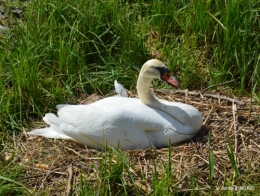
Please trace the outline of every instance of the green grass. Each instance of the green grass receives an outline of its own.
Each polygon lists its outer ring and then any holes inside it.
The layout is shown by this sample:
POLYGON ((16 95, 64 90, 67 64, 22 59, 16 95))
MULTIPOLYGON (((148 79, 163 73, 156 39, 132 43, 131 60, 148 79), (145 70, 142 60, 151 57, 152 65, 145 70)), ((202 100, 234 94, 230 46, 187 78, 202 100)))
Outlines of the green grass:
MULTIPOLYGON (((113 88, 113 80, 118 79, 127 89, 134 89, 138 72, 142 64, 150 58, 155 57, 163 60, 180 79, 182 88, 195 89, 199 90, 208 85, 219 83, 232 79, 236 79, 234 91, 254 93, 259 93, 259 16, 259 1, 230 1, 226 4, 218 1, 178 1, 169 3, 153 1, 149 2, 131 3, 124 1, 105 1, 101 2, 85 1, 58 1, 42 0, 34 3, 27 3, 21 19, 17 19, 11 31, 2 37, 0 45, 1 56, 0 63, 1 79, 0 83, 1 123, 0 130, 5 131, 19 131, 28 122, 30 118, 34 118, 53 108, 58 103, 69 102, 83 94, 89 94, 95 92, 106 94, 113 88)), ((9 6, 7 1, 5 6, 9 6)))
MULTIPOLYGON (((218 1, 214 0, 204 1, 141 1, 137 2, 116 0, 98 1, 39 0, 34 2, 7 1, 3 3, 11 17, 9 26, 11 30, 0 36, 0 129, 2 141, 8 135, 20 133, 23 128, 31 129, 31 122, 40 119, 45 112, 55 111, 55 106, 59 103, 75 103, 77 98, 87 94, 96 93, 105 95, 113 89, 113 82, 115 78, 129 90, 135 90, 138 73, 143 63, 150 58, 158 58, 165 62, 176 76, 181 80, 181 88, 201 90, 207 86, 235 79, 235 84, 230 86, 234 94, 246 94, 251 97, 255 94, 260 98, 259 56, 260 52, 260 18, 260 1, 255 0, 249 1, 242 0, 218 1), (21 19, 15 18, 11 13, 12 5, 22 9, 21 19)), ((124 188, 117 194, 126 194, 127 185, 125 183, 122 171, 128 168, 126 157, 119 156, 116 166, 109 162, 109 172, 101 165, 102 179, 107 186, 101 188, 103 193, 111 193, 113 181, 120 182, 124 188)), ((158 181, 156 167, 153 174, 154 194, 168 194, 169 174, 173 169, 169 157, 169 163, 165 168, 165 173, 160 181, 158 181)), ((1 187, 21 187, 19 194, 26 194, 26 189, 14 180, 12 176, 4 175, 5 170, 0 170, 1 187), (12 183, 7 185, 7 181, 12 183)), ((209 154, 210 171, 208 177, 212 180, 214 176, 214 155, 210 149, 209 154)), ((227 150, 234 171, 238 174, 231 144, 227 150)), ((88 187, 84 193, 84 188, 78 190, 79 195, 85 195, 90 188, 82 177, 82 187, 88 187)), ((196 183, 195 177, 190 176, 191 189, 196 183)), ((160 83, 154 82, 155 87, 165 87, 160 83)), ((1 194, 6 188, 0 188, 1 194)))
POLYGON ((28 189, 26 185, 20 182, 19 179, 20 178, 24 176, 23 171, 23 167, 14 163, 15 162, 15 158, 17 155, 15 150, 14 149, 5 151, 7 147, 3 144, 6 143, 3 139, 4 138, 0 138, 1 143, 0 150, 0 164, 1 162, 0 171, 0 195, 31 195, 32 191, 28 189), (4 160, 4 156, 5 157, 9 156, 8 160, 4 160), (5 153, 8 151, 8 152, 7 156, 5 153))

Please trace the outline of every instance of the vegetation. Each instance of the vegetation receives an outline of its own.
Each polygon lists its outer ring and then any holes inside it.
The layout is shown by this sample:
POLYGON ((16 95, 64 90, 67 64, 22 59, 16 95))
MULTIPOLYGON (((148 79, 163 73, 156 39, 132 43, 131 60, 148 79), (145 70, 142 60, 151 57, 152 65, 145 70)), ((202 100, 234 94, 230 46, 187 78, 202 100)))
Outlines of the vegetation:
POLYGON ((113 80, 117 79, 129 89, 134 89, 138 72, 141 66, 147 59, 155 57, 163 60, 180 79, 182 88, 187 88, 200 90, 207 85, 219 83, 235 78, 237 90, 258 93, 259 89, 259 16, 259 1, 253 1, 212 1, 175 1, 171 2, 157 1, 134 3, 123 1, 60 1, 43 0, 29 3, 25 8, 20 20, 13 26, 13 30, 1 38, 1 80, 0 84, 1 106, 1 131, 18 131, 28 120, 51 109, 58 103, 69 102, 82 94, 96 92, 106 94, 113 88, 113 80))
MULTIPOLYGON (((180 0, 172 1, 122 1, 117 0, 99 1, 41 0, 37 1, 6 1, 1 3, 9 17, 5 20, 0 19, 0 26, 9 26, 10 30, 0 34, 0 139, 3 144, 0 148, 0 153, 4 152, 6 143, 13 134, 17 134, 26 129, 31 129, 33 122, 42 119, 43 114, 50 111, 55 111, 55 106, 59 103, 78 103, 77 98, 94 93, 106 95, 113 89, 113 82, 115 78, 129 90, 135 90, 138 73, 143 63, 151 58, 158 58, 165 62, 171 70, 181 81, 181 88, 201 90, 208 86, 235 79, 235 83, 230 88, 234 94, 260 98, 260 79, 259 75, 260 47, 260 1, 255 0, 249 1, 241 0, 219 1, 215 0, 201 1, 180 0), (13 11, 14 7, 22 12, 18 14, 13 11)), ((26 194, 30 192, 24 185, 14 180, 13 174, 22 175, 21 169, 8 162, 3 165, 5 169, 0 169, 0 193, 4 194, 7 189, 12 189, 14 194, 26 194)), ((104 179, 108 185, 113 181, 120 182, 125 190, 117 194, 127 193, 123 178, 121 179, 122 169, 127 167, 126 157, 119 155, 119 166, 111 169, 108 174, 101 164, 100 171, 109 178, 104 179), (112 176, 118 172, 120 177, 112 176)), ((171 171, 170 160, 160 181, 156 181, 156 171, 152 179, 155 189, 155 195, 169 194, 170 189, 163 189, 170 183, 167 177, 171 171)), ((210 163, 209 178, 213 181, 215 160, 212 148, 207 155, 210 163)), ((234 170, 238 173, 231 143, 229 141, 227 151, 234 170)), ((164 84, 155 81, 153 86, 164 88, 164 84)), ((190 188, 196 183, 191 175, 190 188)), ((77 190, 77 194, 82 195, 87 193, 81 190, 77 190)), ((110 192, 113 187, 107 186, 106 194, 110 192)), ((84 186, 88 183, 82 178, 81 185, 84 186)))

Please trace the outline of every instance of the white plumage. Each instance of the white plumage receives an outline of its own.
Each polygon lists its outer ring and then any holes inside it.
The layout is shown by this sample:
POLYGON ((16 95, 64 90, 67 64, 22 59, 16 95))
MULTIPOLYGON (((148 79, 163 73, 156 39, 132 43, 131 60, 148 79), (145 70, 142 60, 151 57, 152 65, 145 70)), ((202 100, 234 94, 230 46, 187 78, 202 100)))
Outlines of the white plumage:
POLYGON ((116 79, 114 82, 114 84, 115 90, 118 95, 118 96, 127 97, 127 94, 126 89, 121 85, 123 84, 118 83, 116 79))
POLYGON ((202 125, 202 118, 200 113, 197 109, 190 105, 162 100, 159 99, 152 95, 149 88, 152 78, 162 79, 172 86, 178 86, 177 82, 174 78, 170 77, 168 68, 159 60, 153 59, 145 63, 140 72, 137 84, 137 89, 140 99, 127 97, 126 91, 123 86, 115 81, 114 85, 118 96, 111 97, 100 100, 89 105, 57 105, 58 117, 51 113, 47 113, 43 119, 50 127, 49 128, 37 129, 27 133, 31 135, 39 135, 48 138, 70 139, 99 150, 105 145, 112 146, 115 148, 119 147, 124 150, 129 149, 136 149, 145 148, 151 145, 158 147, 163 147, 168 145, 169 138, 172 144, 180 142, 191 138, 196 135, 202 125))

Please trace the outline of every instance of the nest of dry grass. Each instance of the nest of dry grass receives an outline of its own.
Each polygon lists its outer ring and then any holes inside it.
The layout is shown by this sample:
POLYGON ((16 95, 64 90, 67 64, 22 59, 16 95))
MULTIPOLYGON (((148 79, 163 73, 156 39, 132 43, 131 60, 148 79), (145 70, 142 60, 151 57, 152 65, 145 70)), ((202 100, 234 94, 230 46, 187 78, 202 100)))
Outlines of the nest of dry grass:
MULTIPOLYGON (((184 192, 190 191, 191 177, 196 179, 195 188, 206 191, 212 189, 225 186, 230 180, 230 184, 238 186, 257 184, 256 180, 259 179, 260 167, 260 129, 259 120, 260 108, 257 102, 253 102, 249 99, 245 98, 239 98, 239 100, 244 102, 244 105, 235 104, 226 99, 218 99, 191 95, 188 93, 184 94, 169 94, 166 97, 164 92, 157 93, 157 96, 172 101, 184 102, 193 105, 201 111, 204 120, 204 124, 199 134, 191 140, 172 146, 170 158, 171 162, 171 183, 168 188, 173 191, 184 192), (212 180, 209 179, 209 153, 211 150, 214 155, 214 175, 212 180), (240 175, 235 174, 234 166, 231 162, 228 154, 228 150, 233 152, 235 162, 240 175)), ((111 165, 118 163, 118 153, 127 159, 129 168, 128 172, 124 170, 122 171, 127 183, 130 195, 135 195, 133 186, 140 188, 142 194, 146 195, 153 192, 152 176, 156 170, 159 179, 162 178, 165 172, 165 165, 167 165, 169 160, 169 148, 157 149, 146 149, 131 151, 117 152, 108 157, 108 153, 103 153, 73 142, 41 138, 42 137, 26 138, 24 135, 18 138, 14 138, 14 147, 16 151, 15 163, 25 166, 23 171, 26 176, 19 179, 26 184, 31 188, 38 191, 48 189, 50 195, 69 195, 74 188, 81 183, 83 177, 95 190, 104 180, 102 178, 101 165, 107 164, 107 171, 111 165), (133 182, 129 176, 132 176, 133 182)), ((117 191, 121 185, 115 181, 117 191)), ((8 148, 6 148, 6 156, 8 153, 8 148)))

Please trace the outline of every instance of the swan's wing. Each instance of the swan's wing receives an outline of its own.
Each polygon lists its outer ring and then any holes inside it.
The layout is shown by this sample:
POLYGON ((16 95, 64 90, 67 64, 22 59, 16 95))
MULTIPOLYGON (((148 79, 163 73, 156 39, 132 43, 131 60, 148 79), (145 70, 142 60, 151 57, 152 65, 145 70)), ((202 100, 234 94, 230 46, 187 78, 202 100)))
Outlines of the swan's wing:
POLYGON ((121 86, 121 84, 117 82, 117 80, 114 81, 115 90, 119 96, 126 97, 128 97, 126 91, 126 90, 123 86, 122 84, 121 86))

